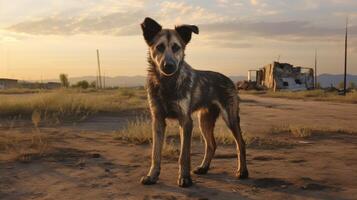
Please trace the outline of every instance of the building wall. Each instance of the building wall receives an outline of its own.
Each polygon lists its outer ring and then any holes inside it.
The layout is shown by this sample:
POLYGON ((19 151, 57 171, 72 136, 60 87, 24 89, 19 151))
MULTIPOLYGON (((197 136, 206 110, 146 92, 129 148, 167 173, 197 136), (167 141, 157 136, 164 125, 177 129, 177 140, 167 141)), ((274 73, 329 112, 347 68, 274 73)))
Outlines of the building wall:
POLYGON ((0 79, 0 89, 4 89, 15 88, 17 87, 18 81, 14 79, 0 79))
POLYGON ((314 86, 314 77, 312 69, 308 68, 295 67, 287 63, 281 63, 275 62, 265 66, 258 71, 257 76, 257 83, 269 89, 278 90, 301 90, 312 89, 314 86), (306 72, 302 72, 302 69, 307 69, 306 72))

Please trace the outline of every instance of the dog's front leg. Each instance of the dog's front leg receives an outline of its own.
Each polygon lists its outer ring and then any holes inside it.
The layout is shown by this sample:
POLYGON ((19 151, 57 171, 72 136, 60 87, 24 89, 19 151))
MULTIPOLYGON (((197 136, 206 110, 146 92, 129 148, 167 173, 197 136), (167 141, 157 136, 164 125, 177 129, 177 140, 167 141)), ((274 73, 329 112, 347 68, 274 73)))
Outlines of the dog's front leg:
POLYGON ((165 119, 164 119, 160 117, 153 117, 152 126, 153 139, 152 154, 151 167, 149 172, 147 176, 145 176, 141 179, 141 183, 145 185, 155 184, 159 178, 160 173, 161 155, 163 145, 164 141, 164 137, 166 124, 165 123, 165 119))
POLYGON ((191 161, 190 156, 191 143, 191 139, 193 124, 192 120, 190 116, 186 116, 179 120, 180 126, 180 127, 181 149, 179 161, 179 170, 178 185, 181 187, 188 187, 192 185, 192 180, 190 174, 191 161))

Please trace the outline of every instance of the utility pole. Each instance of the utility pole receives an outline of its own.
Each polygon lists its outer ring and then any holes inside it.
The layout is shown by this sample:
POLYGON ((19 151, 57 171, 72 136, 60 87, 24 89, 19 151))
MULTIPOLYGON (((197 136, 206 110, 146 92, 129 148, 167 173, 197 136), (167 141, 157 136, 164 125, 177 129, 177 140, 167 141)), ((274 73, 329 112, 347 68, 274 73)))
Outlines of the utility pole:
POLYGON ((317 49, 315 49, 315 64, 314 69, 315 79, 314 79, 315 81, 314 86, 315 84, 315 89, 317 89, 317 82, 318 84, 317 77, 317 49))
POLYGON ((105 90, 106 86, 106 82, 105 71, 103 69, 103 87, 105 90))
POLYGON ((98 74, 99 88, 102 88, 102 82, 101 73, 100 60, 99 55, 99 51, 97 48, 97 56, 98 70, 98 74))
POLYGON ((344 68, 344 88, 343 95, 346 95, 347 90, 346 92, 347 73, 347 50, 348 44, 347 46, 348 42, 348 16, 346 19, 346 25, 345 40, 345 53, 344 68))

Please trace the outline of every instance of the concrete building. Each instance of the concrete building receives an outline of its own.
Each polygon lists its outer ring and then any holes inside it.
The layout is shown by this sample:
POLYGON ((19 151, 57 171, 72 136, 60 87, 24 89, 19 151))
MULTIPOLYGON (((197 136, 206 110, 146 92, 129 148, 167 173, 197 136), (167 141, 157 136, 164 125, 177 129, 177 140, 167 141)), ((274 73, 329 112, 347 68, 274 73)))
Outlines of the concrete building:
POLYGON ((251 72, 256 71, 256 85, 262 87, 269 89, 278 90, 288 90, 293 91, 313 89, 314 87, 314 74, 312 68, 296 67, 288 63, 284 63, 274 62, 263 67, 258 70, 249 70, 248 75, 248 80, 251 80, 251 72))
POLYGON ((15 88, 18 86, 18 80, 14 79, 0 78, 0 89, 4 89, 15 88))

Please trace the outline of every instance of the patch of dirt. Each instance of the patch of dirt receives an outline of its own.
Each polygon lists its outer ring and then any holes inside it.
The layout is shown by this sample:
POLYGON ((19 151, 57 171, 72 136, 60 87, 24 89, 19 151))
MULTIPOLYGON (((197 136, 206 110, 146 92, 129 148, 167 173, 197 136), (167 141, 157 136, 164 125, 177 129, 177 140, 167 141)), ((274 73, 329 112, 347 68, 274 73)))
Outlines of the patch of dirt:
POLYGON ((255 156, 257 157, 253 157, 252 160, 263 161, 267 161, 278 160, 282 160, 285 158, 279 157, 265 156, 255 156))
MULTIPOLYGON (((160 180, 156 185, 144 186, 139 183, 140 178, 147 173, 150 163, 151 145, 130 145, 112 139, 110 135, 93 132, 87 132, 79 137, 74 137, 76 132, 61 133, 54 144, 53 149, 44 156, 32 158, 30 162, 24 163, 5 160, 0 160, 0 170, 2 174, 0 181, 0 195, 5 199, 161 199, 260 199, 268 197, 274 199, 285 199, 289 198, 302 199, 337 199, 341 198, 352 199, 356 194, 357 183, 356 176, 357 163, 354 154, 356 147, 357 136, 351 136, 350 141, 324 139, 314 145, 296 144, 294 148, 276 149, 277 148, 267 149, 247 148, 247 155, 250 178, 245 180, 235 179, 236 157, 234 145, 218 146, 217 154, 212 163, 209 174, 200 176, 192 175, 194 186, 186 189, 179 188, 176 184, 178 169, 177 159, 163 158, 160 180)), ((199 165, 203 157, 204 147, 199 141, 195 141, 192 146, 192 167, 199 165)))
POLYGON ((254 187, 263 188, 283 187, 284 187, 292 185, 292 183, 282 179, 274 178, 260 178, 262 179, 257 179, 253 180, 253 184, 252 184, 254 187))
MULTIPOLYGON (((41 131, 46 133, 51 139, 51 147, 44 155, 29 154, 28 162, 21 162, 8 159, 4 156, 0 156, 0 199, 96 199, 203 199, 307 199, 355 199, 357 192, 357 135, 335 132, 313 135, 307 139, 295 138, 288 135, 279 134, 272 136, 263 133, 273 126, 286 123, 295 123, 308 125, 320 125, 324 128, 345 128, 357 131, 356 115, 346 120, 345 113, 356 111, 356 106, 352 107, 348 104, 330 104, 322 102, 310 102, 252 97, 248 96, 241 96, 246 99, 242 104, 241 117, 244 131, 251 133, 250 138, 258 136, 247 143, 247 159, 250 178, 245 180, 239 180, 234 176, 237 166, 235 145, 219 145, 208 174, 199 176, 192 174, 194 185, 190 188, 180 189, 177 185, 178 165, 176 155, 167 154, 162 161, 160 179, 156 185, 144 186, 139 183, 140 178, 148 172, 150 166, 151 144, 139 145, 128 144, 119 140, 114 140, 111 133, 123 127, 128 120, 134 119, 136 115, 124 116, 96 116, 84 122, 49 128, 41 127, 41 131), (256 106, 261 103, 272 107, 256 106)), ((203 158, 204 146, 200 140, 194 140, 192 147, 192 169, 200 164, 203 158)), ((16 129, 17 134, 29 134, 29 126, 16 129)), ((4 131, 8 134, 16 130, 5 130, 1 127, 0 134, 4 131)))

